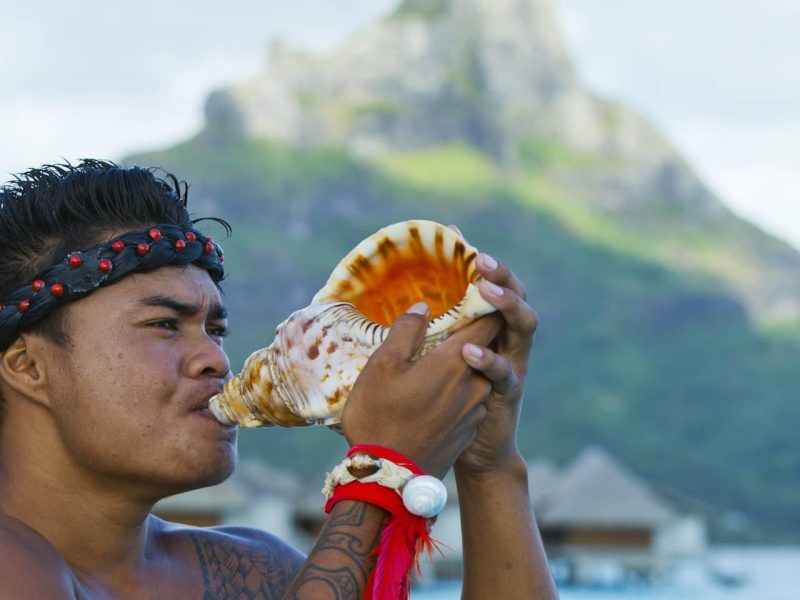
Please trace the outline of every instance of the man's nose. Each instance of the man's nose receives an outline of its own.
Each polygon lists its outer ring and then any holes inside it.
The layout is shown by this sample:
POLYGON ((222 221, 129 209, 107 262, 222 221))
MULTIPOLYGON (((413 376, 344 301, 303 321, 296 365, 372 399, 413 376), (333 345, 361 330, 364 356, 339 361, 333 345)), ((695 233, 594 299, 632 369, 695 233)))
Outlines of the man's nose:
POLYGON ((192 377, 214 377, 228 380, 230 376, 230 363, 227 355, 221 346, 213 339, 207 335, 204 335, 201 340, 196 341, 192 354, 188 362, 188 374, 192 377))

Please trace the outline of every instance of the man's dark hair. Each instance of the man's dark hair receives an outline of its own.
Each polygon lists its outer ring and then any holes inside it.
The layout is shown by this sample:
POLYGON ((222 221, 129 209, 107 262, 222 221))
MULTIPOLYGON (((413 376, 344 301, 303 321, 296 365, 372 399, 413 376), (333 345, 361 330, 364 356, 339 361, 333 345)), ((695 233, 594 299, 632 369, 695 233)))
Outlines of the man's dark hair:
MULTIPOLYGON (((156 168, 121 167, 109 161, 85 159, 76 165, 67 164, 47 165, 15 176, 11 182, 0 187, 0 246, 3 258, 0 262, 0 301, 20 286, 32 281, 36 275, 52 264, 65 258, 68 253, 90 247, 107 239, 113 231, 140 229, 155 224, 175 224, 185 228, 193 224, 187 209, 188 185, 169 173, 156 168)), ((62 309, 57 309, 30 328, 58 344, 69 344, 62 309)))

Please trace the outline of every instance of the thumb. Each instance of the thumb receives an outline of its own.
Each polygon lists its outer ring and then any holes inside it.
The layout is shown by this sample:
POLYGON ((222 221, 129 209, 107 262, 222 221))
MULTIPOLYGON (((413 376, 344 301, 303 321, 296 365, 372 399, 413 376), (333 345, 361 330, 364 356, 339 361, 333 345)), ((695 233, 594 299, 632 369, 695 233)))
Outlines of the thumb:
POLYGON ((403 314, 398 317, 392 325, 386 339, 378 350, 383 353, 389 353, 404 360, 409 360, 419 349, 424 339, 429 320, 430 310, 427 304, 423 302, 418 302, 412 306, 403 314))

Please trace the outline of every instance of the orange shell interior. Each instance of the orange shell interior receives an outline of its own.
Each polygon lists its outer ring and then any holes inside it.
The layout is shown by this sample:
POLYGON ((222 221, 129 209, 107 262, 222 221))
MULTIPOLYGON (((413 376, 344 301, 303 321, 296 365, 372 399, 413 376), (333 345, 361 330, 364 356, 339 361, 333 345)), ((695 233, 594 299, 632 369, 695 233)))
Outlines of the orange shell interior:
POLYGON ((349 281, 341 282, 335 295, 338 300, 351 303, 370 320, 387 327, 391 325, 397 317, 418 301, 424 301, 431 307, 431 320, 445 313, 464 298, 471 275, 477 275, 472 264, 477 256, 474 251, 467 254, 465 244, 460 240, 449 244, 453 250, 445 252, 444 232, 438 230, 434 239, 434 254, 430 253, 420 241, 418 230, 411 228, 408 246, 400 248, 388 236, 378 242, 378 254, 374 257, 358 256, 348 267, 349 273, 361 284, 355 286, 349 281))

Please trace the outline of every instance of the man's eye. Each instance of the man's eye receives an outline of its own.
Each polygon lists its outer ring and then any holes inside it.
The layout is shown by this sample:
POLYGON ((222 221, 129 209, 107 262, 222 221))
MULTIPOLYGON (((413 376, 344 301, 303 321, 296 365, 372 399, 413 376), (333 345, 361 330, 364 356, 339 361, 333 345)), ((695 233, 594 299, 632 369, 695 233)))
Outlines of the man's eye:
POLYGON ((172 330, 177 330, 177 321, 173 319, 165 319, 150 323, 150 326, 161 329, 172 330))
POLYGON ((230 331, 227 327, 221 326, 219 327, 208 327, 207 330, 208 334, 215 337, 223 338, 229 335, 230 331))

